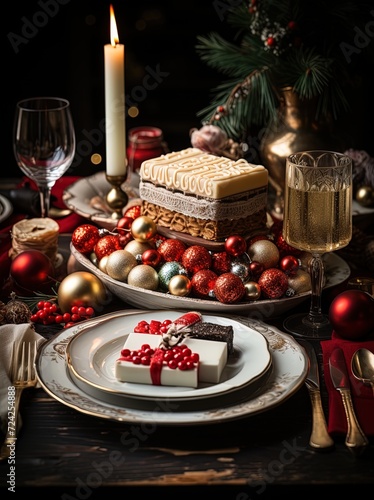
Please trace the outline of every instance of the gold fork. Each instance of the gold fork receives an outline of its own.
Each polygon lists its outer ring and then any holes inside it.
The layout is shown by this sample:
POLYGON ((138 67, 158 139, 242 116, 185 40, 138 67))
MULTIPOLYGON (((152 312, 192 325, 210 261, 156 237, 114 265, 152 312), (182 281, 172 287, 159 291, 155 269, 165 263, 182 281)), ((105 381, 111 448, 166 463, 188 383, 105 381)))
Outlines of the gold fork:
POLYGON ((19 406, 21 395, 24 389, 36 386, 37 380, 34 364, 37 348, 37 344, 35 340, 34 342, 23 342, 17 356, 15 344, 13 345, 12 360, 12 373, 11 378, 12 386, 8 388, 8 416, 7 429, 5 439, 0 451, 0 461, 9 458, 15 447, 17 438, 18 426, 17 424, 18 420, 19 406))

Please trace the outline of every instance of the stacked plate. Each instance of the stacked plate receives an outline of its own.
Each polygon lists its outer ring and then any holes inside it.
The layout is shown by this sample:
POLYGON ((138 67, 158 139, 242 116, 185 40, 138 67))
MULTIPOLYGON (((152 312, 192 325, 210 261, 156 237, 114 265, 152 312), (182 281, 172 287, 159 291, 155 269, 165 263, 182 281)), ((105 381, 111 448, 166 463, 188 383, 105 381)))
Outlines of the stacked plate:
POLYGON ((142 319, 148 322, 155 320, 176 319, 185 312, 167 310, 153 311, 128 310, 102 316, 82 323, 61 332, 40 347, 36 362, 37 374, 42 387, 57 400, 79 411, 104 418, 128 422, 148 422, 171 425, 203 424, 240 418, 267 410, 279 404, 295 392, 304 382, 307 370, 307 363, 302 349, 293 338, 261 322, 246 318, 203 315, 203 321, 224 325, 232 325, 234 332, 234 352, 229 355, 228 361, 218 384, 201 384, 196 388, 147 385, 121 382, 116 379, 114 373, 115 361, 119 356, 127 336, 142 319))

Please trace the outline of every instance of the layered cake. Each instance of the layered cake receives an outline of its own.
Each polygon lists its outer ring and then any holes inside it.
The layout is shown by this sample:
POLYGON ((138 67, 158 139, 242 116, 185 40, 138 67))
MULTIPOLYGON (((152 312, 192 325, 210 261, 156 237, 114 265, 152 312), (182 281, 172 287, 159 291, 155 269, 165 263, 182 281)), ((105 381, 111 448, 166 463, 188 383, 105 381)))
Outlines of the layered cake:
POLYGON ((233 328, 230 324, 226 326, 213 323, 205 322, 200 322, 191 326, 189 334, 189 337, 198 339, 221 342, 225 342, 227 345, 228 354, 232 354, 234 351, 233 339, 234 335, 233 328))
POLYGON ((236 161, 206 153, 196 148, 189 148, 184 150, 167 154, 143 162, 140 169, 140 180, 139 189, 142 215, 150 217, 159 227, 211 241, 222 241, 232 234, 236 234, 246 237, 266 231, 266 214, 268 179, 268 172, 264 166, 251 164, 242 159, 236 161))

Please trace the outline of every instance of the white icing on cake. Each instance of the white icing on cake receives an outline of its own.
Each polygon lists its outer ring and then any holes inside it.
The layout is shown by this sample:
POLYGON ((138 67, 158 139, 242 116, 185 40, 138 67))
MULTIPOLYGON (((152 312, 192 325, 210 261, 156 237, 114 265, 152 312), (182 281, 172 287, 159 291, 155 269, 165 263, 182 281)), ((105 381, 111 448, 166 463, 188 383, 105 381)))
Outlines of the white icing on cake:
POLYGON ((181 151, 166 154, 143 162, 140 169, 140 180, 148 181, 185 194, 190 194, 216 200, 266 186, 268 182, 268 172, 263 165, 249 164, 244 158, 234 161, 224 157, 219 157, 204 152, 196 148, 188 148, 181 151))

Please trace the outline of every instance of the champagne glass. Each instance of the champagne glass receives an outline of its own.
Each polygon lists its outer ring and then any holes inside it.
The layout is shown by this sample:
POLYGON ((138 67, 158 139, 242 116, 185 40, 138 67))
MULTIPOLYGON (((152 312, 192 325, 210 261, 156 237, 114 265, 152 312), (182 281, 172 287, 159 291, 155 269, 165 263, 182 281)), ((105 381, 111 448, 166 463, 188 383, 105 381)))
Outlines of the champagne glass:
POLYGON ((49 97, 37 97, 23 100, 17 103, 15 116, 13 144, 14 152, 17 163, 22 172, 37 184, 40 195, 41 217, 48 217, 50 205, 51 190, 55 183, 69 168, 73 160, 75 152, 75 135, 69 100, 63 98, 49 97))
POLYGON ((311 306, 308 314, 295 314, 285 319, 283 327, 290 333, 301 337, 313 339, 331 338, 332 328, 327 315, 322 313, 321 304, 321 297, 324 280, 324 270, 323 255, 328 252, 336 251, 348 245, 352 236, 352 161, 350 157, 341 153, 326 151, 307 151, 291 154, 286 160, 285 185, 285 200, 283 224, 283 237, 287 243, 295 248, 312 253, 310 264, 311 286, 311 306))

